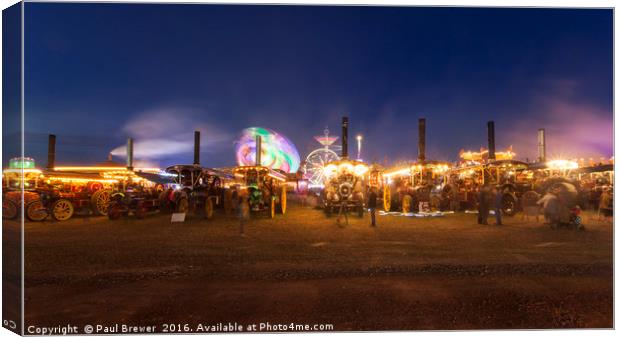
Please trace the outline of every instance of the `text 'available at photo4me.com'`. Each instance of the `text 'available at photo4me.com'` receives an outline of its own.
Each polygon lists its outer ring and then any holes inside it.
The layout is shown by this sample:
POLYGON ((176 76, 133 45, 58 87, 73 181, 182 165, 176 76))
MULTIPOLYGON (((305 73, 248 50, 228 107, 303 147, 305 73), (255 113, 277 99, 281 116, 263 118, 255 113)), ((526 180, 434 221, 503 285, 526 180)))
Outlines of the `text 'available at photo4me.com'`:
POLYGON ((139 334, 146 333, 211 333, 234 332, 301 332, 324 331, 332 331, 335 329, 333 324, 323 323, 310 324, 302 323, 279 323, 265 322, 246 324, 242 324, 234 322, 229 322, 225 323, 198 323, 194 324, 186 323, 167 323, 156 325, 141 325, 119 324, 114 323, 110 324, 87 324, 82 326, 69 324, 54 326, 40 326, 30 325, 26 327, 26 333, 34 335, 58 335, 81 334, 106 334, 135 333, 139 334))

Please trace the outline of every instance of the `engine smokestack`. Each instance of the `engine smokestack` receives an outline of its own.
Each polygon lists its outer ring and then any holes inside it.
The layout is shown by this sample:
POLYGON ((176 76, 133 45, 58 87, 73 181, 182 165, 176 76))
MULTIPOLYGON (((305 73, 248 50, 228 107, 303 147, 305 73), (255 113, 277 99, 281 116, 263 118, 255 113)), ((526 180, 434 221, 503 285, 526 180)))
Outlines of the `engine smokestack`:
POLYGON ((545 162, 546 160, 546 145, 545 134, 545 130, 546 129, 542 128, 538 130, 538 161, 541 162, 545 162))
POLYGON ((261 165, 262 145, 262 140, 261 136, 257 135, 256 138, 256 152, 255 156, 256 160, 256 165, 259 166, 261 165))
POLYGON ((418 161, 420 162, 424 162, 425 160, 425 148, 426 142, 425 144, 426 136, 426 122, 425 118, 420 118, 418 124, 419 128, 418 133, 418 161))
POLYGON ((488 137, 488 159, 490 160, 494 160, 496 159, 495 152, 495 137, 494 122, 492 121, 488 121, 487 125, 488 137))
POLYGON ((129 170, 133 170, 133 138, 128 138, 127 143, 127 150, 126 148, 127 156, 127 169, 129 170))
POLYGON ((55 166, 56 146, 56 135, 50 134, 48 140, 48 154, 47 167, 49 170, 53 170, 55 166))
POLYGON ((197 131, 197 129, 194 133, 194 160, 193 164, 196 165, 200 165, 200 131, 197 131))
POLYGON ((349 122, 348 121, 348 117, 342 117, 342 137, 341 135, 342 144, 341 157, 344 158, 348 158, 348 126, 349 122))

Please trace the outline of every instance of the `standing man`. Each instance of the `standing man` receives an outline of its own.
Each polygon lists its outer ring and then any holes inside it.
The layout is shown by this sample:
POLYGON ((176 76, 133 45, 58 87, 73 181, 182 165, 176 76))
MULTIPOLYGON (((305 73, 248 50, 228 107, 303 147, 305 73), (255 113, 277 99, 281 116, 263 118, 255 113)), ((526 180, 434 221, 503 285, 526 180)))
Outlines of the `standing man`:
POLYGON ((502 207, 503 195, 499 188, 495 187, 494 190, 495 193, 494 198, 494 204, 495 208, 494 209, 496 221, 496 225, 502 225, 502 207))
POLYGON ((371 217, 371 225, 372 227, 376 227, 376 220, 375 216, 377 203, 377 197, 376 188, 372 187, 369 194, 368 199, 367 205, 370 211, 371 217))
POLYGON ((489 225, 487 221, 489 210, 489 200, 488 196, 490 192, 486 183, 485 185, 481 186, 479 191, 478 198, 478 224, 489 225))

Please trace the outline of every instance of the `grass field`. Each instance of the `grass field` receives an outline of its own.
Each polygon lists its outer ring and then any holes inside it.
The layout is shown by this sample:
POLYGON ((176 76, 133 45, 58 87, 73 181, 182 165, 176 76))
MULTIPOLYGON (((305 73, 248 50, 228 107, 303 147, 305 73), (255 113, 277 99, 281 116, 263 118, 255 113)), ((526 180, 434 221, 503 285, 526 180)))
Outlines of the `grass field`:
MULTIPOLYGON (((320 210, 292 206, 284 217, 253 220, 246 226, 246 237, 240 237, 237 219, 219 213, 213 221, 190 217, 185 223, 170 224, 168 215, 153 215, 143 219, 126 218, 114 222, 104 218, 75 218, 65 222, 26 223, 26 325, 49 326, 67 324, 153 324, 161 331, 161 324, 210 324, 235 322, 243 325, 265 322, 274 324, 309 323, 332 324, 335 330, 442 329, 613 327, 613 246, 612 223, 597 220, 593 214, 585 215, 586 231, 553 230, 531 219, 527 222, 520 215, 506 219, 503 226, 477 226, 474 214, 454 214, 439 218, 378 216, 378 228, 370 228, 368 215, 363 220, 352 216, 348 225, 338 225, 334 218, 326 218, 320 210)), ((6 221, 4 226, 18 226, 6 221)))

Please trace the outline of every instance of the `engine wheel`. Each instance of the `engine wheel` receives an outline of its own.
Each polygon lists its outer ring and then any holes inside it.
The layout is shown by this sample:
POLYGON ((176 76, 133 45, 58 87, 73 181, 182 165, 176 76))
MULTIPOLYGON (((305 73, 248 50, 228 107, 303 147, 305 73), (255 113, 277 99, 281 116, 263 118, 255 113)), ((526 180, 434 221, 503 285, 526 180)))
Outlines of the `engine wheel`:
POLYGON ((205 201, 204 210, 205 214, 205 218, 210 219, 212 219, 214 214, 214 210, 213 199, 211 198, 207 198, 205 201))
POLYGON ((59 199, 53 203, 52 208, 52 215, 55 220, 59 221, 63 221, 67 220, 71 218, 74 212, 74 207, 71 201, 67 199, 59 199))
POLYGON ((187 198, 185 197, 181 197, 183 198, 180 198, 177 204, 177 212, 180 213, 187 213, 187 212, 189 208, 189 203, 187 198))
POLYGON ((503 215, 510 216, 514 216, 516 212, 517 201, 515 196, 513 194, 509 193, 504 193, 502 196, 502 211, 503 215))
POLYGON ((104 216, 107 215, 110 201, 110 196, 111 194, 109 190, 104 190, 102 189, 95 192, 91 197, 91 206, 95 214, 104 216))
POLYGON ((27 218, 31 221, 41 221, 45 220, 48 216, 48 211, 40 200, 38 200, 29 203, 26 208, 26 214, 27 218))
POLYGON ((383 203, 384 211, 389 212, 391 209, 391 190, 389 186, 390 185, 386 185, 383 190, 383 203))
POLYGON ((18 209, 16 203, 10 200, 8 200, 6 196, 5 196, 3 200, 3 211, 2 215, 3 219, 14 219, 17 217, 18 213, 18 209))
POLYGON ((402 204, 402 211, 403 213, 407 213, 411 212, 412 202, 413 204, 413 199, 410 195, 406 195, 403 197, 402 204))
POLYGON ((441 201, 442 201, 440 197, 436 195, 432 195, 430 199, 430 205, 431 209, 439 211, 440 209, 441 211, 441 201))

